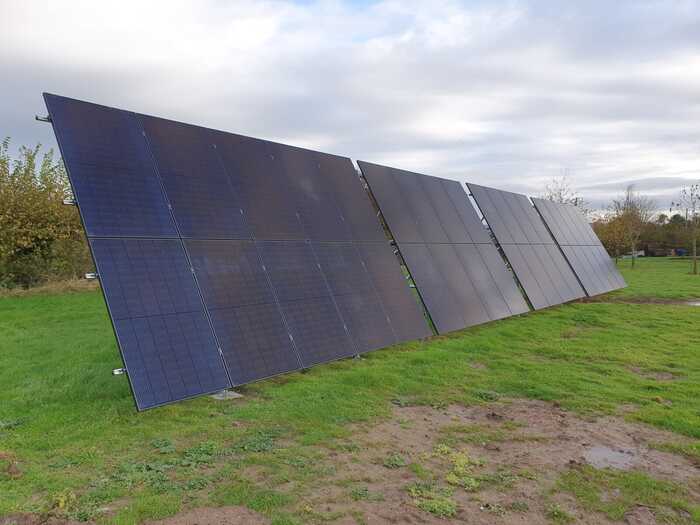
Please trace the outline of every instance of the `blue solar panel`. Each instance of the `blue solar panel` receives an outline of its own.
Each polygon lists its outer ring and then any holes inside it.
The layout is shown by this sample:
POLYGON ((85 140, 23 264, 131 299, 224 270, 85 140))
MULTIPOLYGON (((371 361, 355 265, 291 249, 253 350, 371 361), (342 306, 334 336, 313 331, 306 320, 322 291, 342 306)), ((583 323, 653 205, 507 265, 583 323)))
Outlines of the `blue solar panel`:
POLYGON ((348 356, 431 333, 417 301, 413 297, 355 168, 349 159, 59 97, 46 94, 46 101, 103 284, 103 288, 139 410, 348 356))
POLYGON ((212 238, 237 239, 250 239, 252 235, 246 221, 240 196, 232 185, 214 146, 213 133, 206 129, 157 118, 143 117, 142 122, 153 153, 154 158, 182 237, 203 239, 212 238))
POLYGON ((144 409, 229 387, 231 386, 182 246, 180 240, 112 239, 91 239, 90 243, 107 303, 114 325, 138 407, 144 409))
POLYGON ((45 99, 55 126, 57 138, 70 178, 88 236, 155 237, 178 237, 144 136, 136 116, 132 113, 46 94, 45 99))

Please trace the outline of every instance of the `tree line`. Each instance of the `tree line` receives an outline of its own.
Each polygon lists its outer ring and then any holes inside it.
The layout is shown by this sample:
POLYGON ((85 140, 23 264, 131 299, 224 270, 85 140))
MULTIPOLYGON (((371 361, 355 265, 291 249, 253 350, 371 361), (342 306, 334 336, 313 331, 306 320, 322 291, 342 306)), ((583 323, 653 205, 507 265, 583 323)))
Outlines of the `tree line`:
MULTIPOLYGON (((10 141, 8 137, 0 143, 0 288, 29 287, 47 282, 81 277, 93 267, 77 208, 65 205, 63 201, 73 197, 63 162, 50 150, 42 154, 40 145, 33 148, 21 147, 13 157, 10 152, 10 141)), ((616 259, 628 253, 635 255, 641 249, 648 255, 693 254, 694 272, 698 273, 697 256, 697 239, 700 228, 700 183, 684 188, 670 207, 671 213, 657 213, 656 203, 630 188, 622 195, 611 202, 603 214, 598 214, 592 222, 594 229, 608 251, 616 259)), ((557 202, 573 204, 590 217, 594 214, 587 208, 585 200, 572 190, 566 177, 560 177, 546 187, 544 197, 557 202)))

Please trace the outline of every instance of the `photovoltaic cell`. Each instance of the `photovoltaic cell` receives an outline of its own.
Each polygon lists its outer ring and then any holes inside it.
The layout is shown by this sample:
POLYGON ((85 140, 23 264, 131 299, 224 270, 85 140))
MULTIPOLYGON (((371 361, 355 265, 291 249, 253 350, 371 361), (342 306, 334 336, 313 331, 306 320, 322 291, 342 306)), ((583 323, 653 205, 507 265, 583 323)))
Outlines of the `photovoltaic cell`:
POLYGON ((177 232, 173 222, 137 118, 133 113, 111 109, 107 107, 73 101, 52 95, 46 95, 45 99, 51 115, 63 159, 68 169, 69 175, 88 236, 141 237, 168 237, 177 238, 177 232))
POLYGON ((182 237, 203 239, 212 238, 239 239, 250 239, 252 235, 246 223, 239 194, 235 190, 217 154, 211 132, 206 129, 157 118, 142 117, 143 125, 176 220, 182 237))
POLYGON ((489 225, 533 307, 539 309, 577 299, 585 295, 576 277, 559 250, 541 218, 526 196, 468 183, 469 189, 489 225))
POLYGON ((593 230, 583 216, 574 206, 556 203, 545 199, 533 198, 533 203, 565 257, 589 296, 601 294, 626 286, 625 282, 593 230))
POLYGON ((71 180, 139 410, 425 336, 431 333, 416 299, 403 278, 400 266, 350 159, 45 94, 46 103, 71 180))
POLYGON ((478 217, 461 185, 457 182, 413 173, 364 162, 358 162, 363 174, 399 247, 401 253, 438 331, 443 333, 525 312, 529 309, 514 280, 478 217))
POLYGON ((206 318, 205 311, 179 240, 161 239, 91 239, 90 243, 108 306, 120 345, 124 361, 139 409, 144 409, 229 387, 230 383, 213 335, 206 318))

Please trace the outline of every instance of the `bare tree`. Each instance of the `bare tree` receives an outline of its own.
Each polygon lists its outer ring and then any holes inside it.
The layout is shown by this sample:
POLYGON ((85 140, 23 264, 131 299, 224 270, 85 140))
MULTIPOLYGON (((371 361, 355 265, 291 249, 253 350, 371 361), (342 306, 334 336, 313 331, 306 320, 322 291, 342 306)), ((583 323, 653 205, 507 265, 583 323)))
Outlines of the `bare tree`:
POLYGON ((612 202, 612 212, 615 218, 620 222, 626 245, 631 248, 632 254, 632 266, 634 269, 637 256, 637 250, 640 238, 644 227, 651 219, 656 208, 654 201, 648 197, 641 195, 635 191, 633 186, 629 186, 624 195, 612 202))
POLYGON ((685 217, 686 227, 690 230, 692 245, 693 274, 698 276, 697 241, 700 228, 700 183, 697 183, 681 189, 679 201, 671 203, 673 207, 685 212, 685 217))
POLYGON ((545 190, 541 197, 554 202, 562 204, 569 204, 578 207, 585 216, 588 216, 591 211, 587 206, 587 202, 581 197, 577 191, 572 188, 566 171, 559 177, 554 177, 550 183, 545 186, 545 190))

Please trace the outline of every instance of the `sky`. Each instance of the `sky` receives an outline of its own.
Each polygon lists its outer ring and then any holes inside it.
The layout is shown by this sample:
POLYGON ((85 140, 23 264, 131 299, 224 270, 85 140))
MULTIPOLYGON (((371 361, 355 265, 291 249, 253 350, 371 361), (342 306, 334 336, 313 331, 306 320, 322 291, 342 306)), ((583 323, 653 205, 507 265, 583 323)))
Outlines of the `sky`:
POLYGON ((47 113, 40 94, 45 91, 131 110, 388 165, 422 173, 477 183, 538 196, 553 178, 566 175, 572 187, 595 208, 602 208, 629 185, 656 200, 659 209, 667 208, 683 186, 700 180, 700 1, 517 1, 258 1, 65 1, 0 0, 0 137, 10 136, 14 144, 56 146, 50 125, 34 121, 34 115, 47 113))

